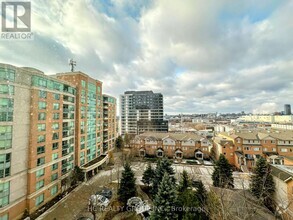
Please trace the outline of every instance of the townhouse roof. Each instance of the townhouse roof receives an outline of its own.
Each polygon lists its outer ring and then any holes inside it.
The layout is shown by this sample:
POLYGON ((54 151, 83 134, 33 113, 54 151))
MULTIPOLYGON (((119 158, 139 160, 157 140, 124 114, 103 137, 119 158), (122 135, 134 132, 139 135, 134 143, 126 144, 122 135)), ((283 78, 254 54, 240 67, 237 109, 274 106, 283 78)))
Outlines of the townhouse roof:
POLYGON ((214 138, 214 142, 215 142, 219 144, 224 145, 224 144, 230 142, 228 143, 232 143, 232 140, 227 139, 223 137, 218 137, 218 136, 214 138))
POLYGON ((158 140, 162 140, 168 138, 170 138, 177 141, 185 141, 190 140, 199 141, 204 138, 196 134, 190 133, 169 133, 151 132, 147 132, 137 136, 140 138, 154 138, 158 140))
POLYGON ((293 180, 293 168, 292 166, 278 165, 270 165, 272 170, 271 173, 272 175, 285 182, 289 182, 287 181, 293 180))
POLYGON ((255 130, 251 131, 243 130, 235 131, 234 133, 222 132, 218 134, 220 134, 234 139, 238 137, 249 140, 262 140, 267 138, 271 138, 281 140, 285 140, 289 141, 293 140, 293 130, 278 130, 272 129, 270 130, 255 130))

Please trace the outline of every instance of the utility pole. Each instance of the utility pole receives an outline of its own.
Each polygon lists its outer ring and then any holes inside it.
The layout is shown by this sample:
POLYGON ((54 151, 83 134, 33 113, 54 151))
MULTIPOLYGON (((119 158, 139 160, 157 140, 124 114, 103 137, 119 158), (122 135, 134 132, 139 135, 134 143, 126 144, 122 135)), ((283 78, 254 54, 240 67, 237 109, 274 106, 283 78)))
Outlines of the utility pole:
POLYGON ((76 61, 75 61, 72 59, 69 60, 69 64, 71 67, 71 72, 74 72, 74 66, 76 66, 76 61))

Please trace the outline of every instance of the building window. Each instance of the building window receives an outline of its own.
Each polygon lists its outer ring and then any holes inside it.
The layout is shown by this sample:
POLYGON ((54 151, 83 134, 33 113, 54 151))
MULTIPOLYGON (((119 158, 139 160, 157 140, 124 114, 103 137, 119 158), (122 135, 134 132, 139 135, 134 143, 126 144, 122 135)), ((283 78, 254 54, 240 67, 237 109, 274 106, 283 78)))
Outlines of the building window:
POLYGON ((52 146, 52 150, 54 150, 58 149, 58 147, 59 143, 57 142, 55 143, 53 143, 52 146))
POLYGON ((38 131, 46 131, 46 124, 38 124, 38 131))
POLYGON ((9 204, 10 187, 10 182, 3 182, 5 183, 0 183, 0 208, 1 208, 9 204))
POLYGON ((267 148, 263 148, 263 151, 267 151, 267 148))
POLYGON ((41 87, 45 87, 46 89, 47 85, 47 80, 43 78, 38 78, 38 85, 41 87))
POLYGON ((59 110, 60 108, 60 104, 58 103, 53 103, 53 110, 59 110))
POLYGON ((58 140, 59 138, 59 133, 53 133, 53 135, 52 139, 54 140, 58 140))
POLYGON ((45 142, 46 136, 47 135, 38 135, 38 139, 37 142, 40 143, 45 142))
POLYGON ((57 169, 58 169, 58 163, 54 163, 56 164, 53 164, 51 168, 52 170, 53 171, 57 169))
POLYGON ((281 152, 287 152, 287 148, 281 148, 281 152))
POLYGON ((7 98, 0 98, 0 108, 5 109, 13 108, 14 104, 13 106, 13 99, 7 98))
POLYGON ((85 149, 85 138, 86 137, 82 136, 80 142, 81 145, 80 146, 81 150, 85 149))
POLYGON ((41 180, 37 182, 36 185, 36 190, 38 190, 43 187, 44 187, 44 180, 41 180))
POLYGON ((275 152, 276 152, 276 148, 272 148, 272 151, 275 152))
POLYGON ((42 194, 37 197, 36 198, 36 203, 35 201, 36 206, 39 206, 42 202, 43 204, 44 198, 44 194, 42 194))
POLYGON ((1 154, 0 157, 0 178, 4 178, 10 176, 10 172, 11 160, 11 153, 7 153, 9 154, 1 154))
POLYGON ((52 156, 52 161, 58 159, 58 153, 53 153, 52 156))
POLYGON ((45 146, 39 146, 41 147, 37 147, 37 155, 45 153, 45 146))
POLYGON ((41 166, 41 165, 45 164, 45 157, 40 157, 42 158, 38 158, 37 161, 37 166, 41 166))
POLYGON ((254 151, 259 151, 261 149, 259 148, 254 148, 254 151))
POLYGON ((47 97, 47 92, 45 91, 40 90, 39 93, 39 98, 43 98, 46 99, 47 97))
POLYGON ((0 150, 5 149, 11 148, 12 146, 12 126, 0 126, 0 150))
POLYGON ((46 113, 42 112, 43 113, 38 113, 38 120, 46 120, 46 113))
POLYGON ((9 85, 4 84, 0 85, 0 94, 3 94, 14 95, 14 87, 13 85, 9 85))
POLYGON ((55 195, 58 191, 58 185, 56 185, 52 187, 51 190, 51 196, 55 195))
POLYGON ((53 131, 54 130, 58 130, 59 128, 59 123, 53 123, 52 126, 53 131))
POLYGON ((86 116, 86 107, 85 106, 81 106, 81 119, 84 119, 86 116))
POLYGON ((84 89, 86 86, 86 82, 83 80, 81 80, 81 84, 84 89))
POLYGON ((9 81, 15 81, 15 70, 3 68, 0 68, 0 80, 9 81))
POLYGON ((0 121, 12 121, 13 119, 13 99, 1 98, 0 99, 0 121))
POLYGON ((86 94, 85 90, 82 90, 81 93, 81 103, 84 104, 85 104, 85 100, 86 94))
POLYGON ((44 176, 45 170, 43 167, 42 169, 41 169, 37 171, 36 172, 36 177, 38 178, 42 176, 44 176))
POLYGON ((0 216, 0 220, 9 220, 9 218, 8 214, 7 214, 0 216))
POLYGON ((58 179, 58 173, 55 173, 51 175, 51 182, 52 182, 58 179))
POLYGON ((46 102, 43 102, 39 101, 38 104, 38 108, 39 110, 43 110, 46 109, 46 104, 47 106, 46 102))
POLYGON ((53 113, 53 120, 59 120, 60 116, 60 114, 58 113, 53 113))
POLYGON ((56 100, 60 100, 60 94, 53 94, 54 99, 56 100))
POLYGON ((53 82, 53 88, 56 90, 61 91, 63 86, 61 86, 63 85, 57 82, 53 82))

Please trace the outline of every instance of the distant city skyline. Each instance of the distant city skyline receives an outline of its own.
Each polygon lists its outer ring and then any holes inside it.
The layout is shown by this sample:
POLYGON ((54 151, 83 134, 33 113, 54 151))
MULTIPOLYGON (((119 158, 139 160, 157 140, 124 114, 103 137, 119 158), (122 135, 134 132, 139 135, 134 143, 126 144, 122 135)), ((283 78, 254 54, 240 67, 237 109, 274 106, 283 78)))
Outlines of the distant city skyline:
POLYGON ((103 86, 106 93, 112 94, 116 97, 128 90, 151 90, 164 94, 164 107, 166 113, 217 112, 242 112, 267 113, 280 111, 285 103, 290 103, 289 97, 293 97, 293 76, 292 71, 293 45, 291 21, 293 20, 293 2, 288 0, 249 1, 233 2, 224 0, 214 1, 176 0, 172 1, 162 0, 84 1, 55 0, 44 4, 40 1, 32 1, 31 30, 34 35, 34 41, 0 41, 0 63, 9 63, 16 66, 28 66, 37 68, 48 74, 71 71, 67 60, 72 58, 77 64, 74 70, 84 72, 104 82, 103 86))

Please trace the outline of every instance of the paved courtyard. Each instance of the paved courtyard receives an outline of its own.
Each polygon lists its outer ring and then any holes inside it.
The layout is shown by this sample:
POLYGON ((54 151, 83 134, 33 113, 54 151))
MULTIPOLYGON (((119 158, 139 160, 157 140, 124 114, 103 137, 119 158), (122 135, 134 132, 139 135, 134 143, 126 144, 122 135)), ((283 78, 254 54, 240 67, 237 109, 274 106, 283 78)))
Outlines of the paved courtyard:
MULTIPOLYGON (((122 171, 121 163, 117 163, 112 170, 101 170, 94 178, 87 182, 82 184, 79 189, 73 192, 65 199, 54 209, 42 216, 37 219, 39 220, 73 220, 80 216, 92 216, 87 210, 88 197, 101 189, 105 186, 113 181, 116 182, 122 171)), ((197 165, 173 164, 173 169, 174 167, 176 178, 185 170, 187 171, 192 179, 198 180, 202 180, 204 184, 207 188, 212 185, 212 181, 211 177, 213 170, 213 166, 197 165)), ((249 175, 245 173, 234 172, 233 175, 236 189, 241 189, 249 187, 249 175)), ((147 166, 147 162, 133 162, 131 166, 136 176, 138 183, 141 180, 143 172, 147 166)), ((97 219, 98 219, 99 214, 98 212, 97 219)))

